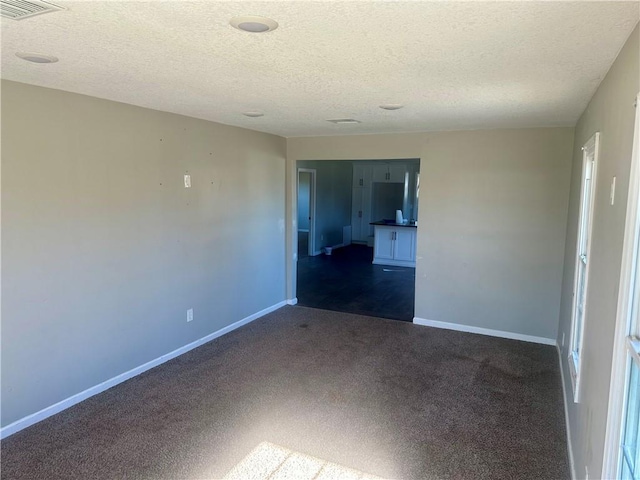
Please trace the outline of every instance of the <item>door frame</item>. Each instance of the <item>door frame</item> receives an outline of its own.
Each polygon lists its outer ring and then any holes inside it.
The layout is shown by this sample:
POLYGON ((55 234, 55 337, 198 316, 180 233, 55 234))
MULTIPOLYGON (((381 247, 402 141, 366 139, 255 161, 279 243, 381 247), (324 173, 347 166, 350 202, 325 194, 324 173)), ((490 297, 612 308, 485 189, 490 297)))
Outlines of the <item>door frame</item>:
POLYGON ((300 173, 310 173, 309 205, 309 224, 308 247, 308 256, 314 256, 315 252, 315 232, 316 210, 316 169, 302 168, 297 168, 296 181, 296 240, 295 244, 296 260, 298 259, 298 244, 297 239, 298 233, 297 214, 299 199, 300 177, 300 173))

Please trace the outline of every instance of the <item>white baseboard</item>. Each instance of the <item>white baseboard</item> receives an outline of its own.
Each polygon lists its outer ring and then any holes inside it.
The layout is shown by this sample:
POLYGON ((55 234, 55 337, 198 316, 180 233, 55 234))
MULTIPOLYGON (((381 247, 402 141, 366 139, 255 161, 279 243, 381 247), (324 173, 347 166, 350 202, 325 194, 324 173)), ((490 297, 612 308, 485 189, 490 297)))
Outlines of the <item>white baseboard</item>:
POLYGON ((391 260, 387 259, 379 260, 373 259, 372 264, 379 265, 395 266, 404 267, 409 267, 416 268, 416 261, 391 260))
POLYGON ((296 305, 298 302, 297 296, 296 298, 294 298, 286 300, 286 304, 289 305, 296 305))
POLYGON ((563 399, 563 403, 565 415, 566 432, 567 440, 567 446, 570 468, 571 479, 576 480, 575 466, 573 454, 569 418, 568 401, 565 383, 564 371, 562 365, 562 353, 560 345, 556 343, 556 347, 558 352, 559 365, 561 376, 563 399))
POLYGON ((0 429, 0 438, 3 439, 17 432, 81 402, 86 399, 102 392, 165 362, 181 355, 214 339, 219 337, 255 320, 286 305, 291 300, 285 300, 244 318, 210 334, 175 350, 96 385, 41 410, 16 421, 0 429))
POLYGON ((522 334, 485 328, 453 323, 431 320, 415 317, 414 316, 413 323, 419 325, 445 329, 485 335, 510 339, 555 346, 556 344, 556 339, 526 335, 522 334))

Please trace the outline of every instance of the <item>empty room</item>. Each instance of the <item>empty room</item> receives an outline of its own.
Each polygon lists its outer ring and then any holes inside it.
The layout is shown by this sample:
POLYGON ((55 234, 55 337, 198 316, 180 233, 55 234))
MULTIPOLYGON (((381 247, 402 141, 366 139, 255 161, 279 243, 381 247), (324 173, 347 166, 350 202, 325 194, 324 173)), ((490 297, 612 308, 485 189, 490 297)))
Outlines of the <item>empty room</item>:
POLYGON ((112 478, 197 479, 640 479, 640 339, 640 2, 636 1, 191 1, 132 1, 0 0, 2 47, 0 96, 1 166, 0 475, 1 479, 112 478), (307 283, 304 295, 322 297, 321 305, 303 304, 300 262, 332 262, 331 253, 367 251, 366 267, 380 267, 382 275, 407 274, 407 282, 384 289, 363 275, 336 276, 346 284, 322 295, 307 283), (375 302, 355 311, 325 306, 337 304, 364 305, 356 296, 369 287, 375 302), (339 180, 319 176, 325 171, 340 172, 339 180), (300 171, 310 174, 300 189, 300 171))

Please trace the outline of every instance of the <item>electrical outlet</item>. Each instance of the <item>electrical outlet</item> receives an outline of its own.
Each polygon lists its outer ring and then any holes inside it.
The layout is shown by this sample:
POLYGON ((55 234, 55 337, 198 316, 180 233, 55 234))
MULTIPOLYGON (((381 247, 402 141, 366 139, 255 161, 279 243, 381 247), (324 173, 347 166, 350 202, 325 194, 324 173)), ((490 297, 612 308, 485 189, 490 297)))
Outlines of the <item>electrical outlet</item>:
POLYGON ((191 308, 187 310, 187 322, 189 322, 193 321, 193 309, 191 308))

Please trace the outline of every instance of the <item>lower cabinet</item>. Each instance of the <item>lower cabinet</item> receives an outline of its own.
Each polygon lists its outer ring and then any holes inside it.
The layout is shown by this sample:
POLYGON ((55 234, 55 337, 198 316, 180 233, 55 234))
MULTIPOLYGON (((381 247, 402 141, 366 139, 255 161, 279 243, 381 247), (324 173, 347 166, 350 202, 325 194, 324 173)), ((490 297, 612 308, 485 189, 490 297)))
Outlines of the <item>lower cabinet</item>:
POLYGON ((375 225, 374 254, 373 264, 380 264, 385 265, 415 267, 416 263, 416 233, 417 229, 413 227, 387 226, 381 226, 375 225))

